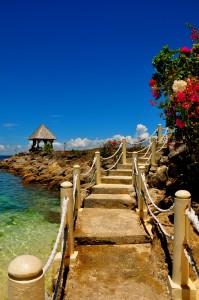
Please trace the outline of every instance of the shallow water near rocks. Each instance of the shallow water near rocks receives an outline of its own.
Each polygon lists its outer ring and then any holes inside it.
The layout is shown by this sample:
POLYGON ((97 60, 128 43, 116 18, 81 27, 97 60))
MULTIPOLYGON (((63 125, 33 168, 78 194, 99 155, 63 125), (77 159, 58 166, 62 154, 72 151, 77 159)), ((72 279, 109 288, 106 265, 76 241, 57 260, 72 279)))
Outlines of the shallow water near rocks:
MULTIPOLYGON (((53 247, 59 228, 59 197, 48 192, 43 188, 24 187, 21 183, 21 178, 13 175, 2 170, 0 170, 0 300, 7 300, 7 271, 9 263, 18 255, 28 254, 36 256, 41 259, 44 266, 46 263, 53 247)), ((46 275, 46 280, 47 292, 50 293, 51 289, 51 275, 49 270, 46 275)))

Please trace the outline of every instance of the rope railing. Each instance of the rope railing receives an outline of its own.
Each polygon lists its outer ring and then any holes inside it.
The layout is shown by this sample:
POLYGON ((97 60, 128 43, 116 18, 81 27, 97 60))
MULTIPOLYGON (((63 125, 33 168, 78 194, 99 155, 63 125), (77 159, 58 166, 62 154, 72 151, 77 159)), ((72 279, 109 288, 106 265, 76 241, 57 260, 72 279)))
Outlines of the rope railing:
POLYGON ((188 217, 191 223, 196 230, 198 234, 199 232, 199 221, 197 215, 196 215, 194 210, 191 208, 190 209, 186 209, 186 214, 188 217))
POLYGON ((107 160, 111 159, 116 156, 119 151, 121 148, 123 144, 123 142, 122 142, 115 153, 112 155, 108 157, 101 157, 101 160, 107 160))
POLYGON ((81 191, 86 191, 90 189, 94 184, 95 177, 96 173, 96 170, 93 174, 91 179, 87 187, 86 188, 82 188, 81 191))
POLYGON ((189 264, 192 268, 195 273, 196 277, 199 278, 199 271, 194 258, 192 252, 192 251, 189 247, 188 245, 185 245, 184 249, 184 253, 187 259, 189 264))
POLYGON ((118 158, 116 162, 108 169, 106 169, 106 171, 110 171, 111 170, 117 165, 121 158, 123 154, 124 153, 121 153, 118 158))
MULTIPOLYGON (((55 286, 53 295, 51 299, 52 300, 56 300, 58 296, 59 289, 61 284, 61 282, 63 271, 64 261, 66 249, 66 243, 62 242, 61 256, 61 260, 58 272, 58 274, 55 286)), ((66 226, 64 230, 64 235, 63 240, 66 241, 68 236, 68 229, 66 226)), ((49 299, 46 299, 47 297, 44 299, 47 300, 49 299)))
MULTIPOLYGON (((145 150, 149 148, 150 150, 150 145, 148 145, 146 146, 141 149, 136 151, 136 152, 140 153, 145 151, 145 150)), ((130 154, 133 153, 129 151, 126 153, 130 154)))
POLYGON ((174 206, 174 204, 167 209, 162 209, 157 206, 150 195, 146 182, 146 179, 144 174, 141 174, 142 181, 144 186, 145 191, 147 195, 147 199, 149 199, 151 204, 152 204, 154 208, 160 212, 169 212, 173 210, 174 206))
POLYGON ((199 220, 191 206, 190 193, 184 190, 176 192, 174 204, 167 209, 163 209, 157 206, 150 195, 145 175, 145 166, 138 166, 136 157, 133 160, 133 168, 132 172, 133 180, 133 185, 137 194, 138 207, 137 212, 143 222, 147 217, 147 211, 158 226, 165 237, 171 241, 173 245, 173 254, 172 277, 168 276, 168 284, 171 295, 176 299, 185 299, 178 296, 187 291, 187 286, 190 291, 191 298, 188 295, 186 299, 196 299, 196 289, 194 284, 191 280, 189 274, 189 264, 199 279, 199 270, 194 259, 192 251, 189 245, 187 244, 189 240, 189 224, 191 223, 197 232, 199 231, 199 220), (174 225, 173 230, 174 234, 172 235, 166 230, 155 214, 150 205, 160 213, 168 213, 174 209, 174 225))
POLYGON ((169 238, 171 240, 175 239, 174 238, 174 236, 173 236, 168 233, 167 232, 164 228, 162 224, 161 224, 159 220, 154 214, 150 208, 146 200, 146 198, 143 192, 142 195, 142 196, 146 206, 150 214, 157 223, 159 226, 159 227, 165 236, 169 238))
POLYGON ((128 144, 132 146, 136 145, 140 145, 140 144, 145 142, 151 139, 152 135, 153 137, 154 135, 157 131, 157 127, 152 134, 148 137, 145 139, 143 139, 137 142, 131 143, 133 144, 129 143, 128 144))
POLYGON ((95 165, 96 161, 96 157, 94 157, 92 164, 89 170, 87 170, 89 171, 80 175, 84 176, 87 176, 93 169, 95 165))
POLYGON ((54 259, 57 252, 58 247, 60 243, 63 234, 65 223, 65 221, 67 210, 69 198, 64 198, 63 202, 62 211, 62 215, 59 229, 55 244, 54 245, 53 249, 50 256, 49 257, 47 262, 43 268, 43 274, 45 274, 51 265, 54 259))

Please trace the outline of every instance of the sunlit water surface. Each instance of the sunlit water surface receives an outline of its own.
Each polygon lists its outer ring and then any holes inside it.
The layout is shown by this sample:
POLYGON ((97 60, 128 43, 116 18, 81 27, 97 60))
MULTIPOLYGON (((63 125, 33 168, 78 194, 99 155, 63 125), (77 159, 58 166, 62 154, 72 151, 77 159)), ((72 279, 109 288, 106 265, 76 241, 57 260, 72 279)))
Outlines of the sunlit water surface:
MULTIPOLYGON (((4 300, 7 299, 7 271, 9 263, 18 255, 28 254, 36 256, 45 264, 52 250, 59 228, 59 218, 58 214, 59 210, 59 197, 49 193, 43 188, 30 188, 24 187, 21 183, 21 179, 0 169, 0 300, 4 300)), ((47 273, 46 280, 47 292, 50 293, 52 288, 51 285, 51 269, 47 273)))

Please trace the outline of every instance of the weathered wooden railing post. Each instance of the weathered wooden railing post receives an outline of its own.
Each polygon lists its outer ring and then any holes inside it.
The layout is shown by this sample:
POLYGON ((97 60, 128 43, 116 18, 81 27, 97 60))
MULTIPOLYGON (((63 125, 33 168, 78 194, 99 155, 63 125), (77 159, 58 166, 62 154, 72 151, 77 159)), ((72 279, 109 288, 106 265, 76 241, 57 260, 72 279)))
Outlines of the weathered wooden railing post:
POLYGON ((157 166, 156 163, 156 137, 151 137, 151 165, 152 167, 156 167, 157 166))
POLYGON ((141 219, 145 219, 147 215, 147 210, 145 202, 144 202, 142 197, 143 183, 141 175, 144 174, 145 174, 145 166, 139 166, 138 169, 138 206, 137 213, 139 214, 140 218, 141 219))
MULTIPOLYGON (((77 176, 76 178, 76 188, 75 205, 75 217, 77 217, 79 209, 81 208, 81 199, 80 182, 80 167, 79 165, 75 165, 73 168, 73 177, 74 179, 72 180, 75 180, 75 176, 77 176)), ((75 184, 75 183, 73 183, 73 187, 75 184)))
POLYGON ((135 165, 137 162, 138 156, 138 152, 135 152, 135 150, 132 154, 132 184, 134 187, 136 183, 135 180, 135 175, 136 177, 135 171, 136 165, 135 165))
POLYGON ((45 300, 45 280, 42 268, 42 262, 37 257, 30 255, 22 255, 15 258, 10 264, 8 268, 8 300, 25 300, 29 299, 31 300, 35 299, 40 300, 45 300))
POLYGON ((184 253, 184 246, 189 243, 189 235, 190 223, 188 218, 185 213, 186 209, 190 207, 191 201, 191 196, 189 192, 185 190, 180 190, 175 193, 174 218, 174 231, 173 254, 173 258, 172 279, 168 276, 169 282, 169 288, 170 292, 174 299, 178 299, 195 300, 196 298, 196 290, 195 286, 191 281, 189 277, 189 264, 187 259, 184 253))
POLYGON ((96 178, 95 182, 96 180, 96 185, 101 183, 101 167, 100 156, 100 152, 98 151, 99 152, 95 152, 95 156, 96 160, 95 164, 96 168, 96 178))
POLYGON ((63 200, 66 196, 67 197, 69 198, 67 214, 66 215, 66 224, 68 224, 68 237, 66 251, 66 256, 65 254, 66 262, 65 260, 66 265, 69 265, 70 263, 70 259, 73 258, 74 250, 74 212, 73 193, 73 186, 71 182, 67 181, 61 183, 60 188, 61 206, 62 206, 63 200))
POLYGON ((123 152, 122 157, 122 163, 125 164, 126 164, 126 140, 124 137, 122 140, 122 154, 123 152))

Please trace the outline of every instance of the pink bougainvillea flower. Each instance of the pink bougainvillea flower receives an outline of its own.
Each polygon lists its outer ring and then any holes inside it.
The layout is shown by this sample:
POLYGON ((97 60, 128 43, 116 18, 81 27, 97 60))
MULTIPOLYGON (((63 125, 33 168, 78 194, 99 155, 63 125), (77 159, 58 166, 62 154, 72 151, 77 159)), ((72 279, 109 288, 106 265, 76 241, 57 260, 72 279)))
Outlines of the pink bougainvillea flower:
POLYGON ((153 79, 152 78, 149 82, 150 87, 151 86, 155 86, 156 85, 156 81, 153 79))
POLYGON ((153 90, 152 88, 151 92, 154 98, 156 98, 156 99, 160 97, 158 96, 160 96, 158 91, 157 90, 153 90))
POLYGON ((195 116, 194 112, 190 112, 189 116, 188 114, 189 118, 193 118, 195 116))
POLYGON ((199 95, 195 94, 194 94, 190 96, 189 99, 191 102, 196 103, 194 102, 199 102, 199 95))
POLYGON ((151 99, 150 100, 150 104, 154 106, 157 104, 156 102, 151 99))
POLYGON ((187 103, 183 103, 182 106, 183 108, 188 109, 190 108, 190 104, 186 102, 187 103))
POLYGON ((199 107, 197 105, 196 110, 197 114, 199 114, 199 107))
POLYGON ((176 119, 176 124, 180 129, 181 127, 181 129, 185 127, 185 125, 182 121, 181 119, 176 119))
POLYGON ((179 91, 177 93, 177 98, 176 102, 180 102, 180 103, 184 102, 184 101, 186 97, 186 96, 183 92, 179 91))
POLYGON ((192 52, 192 49, 189 48, 185 46, 181 48, 181 52, 184 53, 188 53, 192 52))

